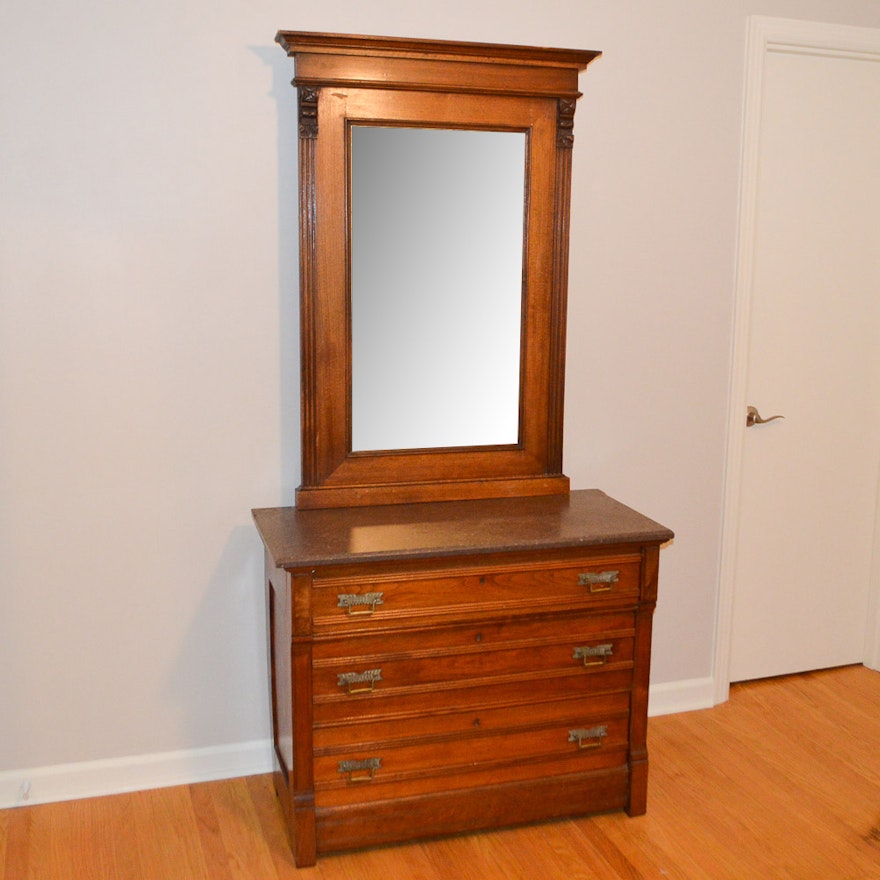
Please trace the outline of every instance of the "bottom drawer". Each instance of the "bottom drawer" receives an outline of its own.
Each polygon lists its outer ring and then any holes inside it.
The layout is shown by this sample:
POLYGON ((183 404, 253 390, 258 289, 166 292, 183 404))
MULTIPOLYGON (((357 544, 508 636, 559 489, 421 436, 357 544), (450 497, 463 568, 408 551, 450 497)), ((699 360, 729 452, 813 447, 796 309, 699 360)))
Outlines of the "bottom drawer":
POLYGON ((567 722, 536 729, 518 729, 423 742, 404 746, 369 748, 347 754, 315 756, 315 806, 357 803, 481 785, 503 783, 569 773, 578 773, 624 765, 627 761, 628 733, 628 715, 608 718, 570 718, 567 722))
POLYGON ((551 779, 561 775, 623 771, 628 773, 627 750, 625 744, 616 747, 606 746, 591 755, 570 753, 565 757, 537 758, 500 767, 461 769, 455 773, 392 779, 379 772, 370 782, 315 789, 315 803, 318 809, 380 802, 397 799, 478 789, 485 786, 551 779))

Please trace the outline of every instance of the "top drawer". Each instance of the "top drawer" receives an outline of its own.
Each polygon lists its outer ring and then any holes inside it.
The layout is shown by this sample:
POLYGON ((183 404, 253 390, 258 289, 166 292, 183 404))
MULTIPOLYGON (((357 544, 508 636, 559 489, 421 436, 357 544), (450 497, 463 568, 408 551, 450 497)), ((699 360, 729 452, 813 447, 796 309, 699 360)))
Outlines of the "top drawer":
POLYGON ((539 565, 458 571, 453 574, 434 572, 411 574, 404 578, 393 574, 363 578, 315 579, 313 598, 314 627, 346 625, 356 629, 359 624, 373 626, 374 622, 401 623, 435 617, 458 617, 476 614, 544 611, 616 603, 622 600, 635 601, 639 593, 639 558, 630 556, 591 560, 589 564, 557 566, 539 565))

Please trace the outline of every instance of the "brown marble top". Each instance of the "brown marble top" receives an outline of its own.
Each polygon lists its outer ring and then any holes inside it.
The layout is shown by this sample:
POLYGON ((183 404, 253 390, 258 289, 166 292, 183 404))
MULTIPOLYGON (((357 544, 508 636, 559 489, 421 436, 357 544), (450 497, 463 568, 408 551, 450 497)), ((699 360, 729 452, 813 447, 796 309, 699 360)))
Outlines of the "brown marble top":
POLYGON ((597 490, 577 490, 567 494, 527 497, 313 510, 299 510, 294 507, 256 509, 252 512, 258 529, 276 567, 295 567, 470 553, 502 552, 629 543, 662 543, 672 539, 673 532, 597 490))

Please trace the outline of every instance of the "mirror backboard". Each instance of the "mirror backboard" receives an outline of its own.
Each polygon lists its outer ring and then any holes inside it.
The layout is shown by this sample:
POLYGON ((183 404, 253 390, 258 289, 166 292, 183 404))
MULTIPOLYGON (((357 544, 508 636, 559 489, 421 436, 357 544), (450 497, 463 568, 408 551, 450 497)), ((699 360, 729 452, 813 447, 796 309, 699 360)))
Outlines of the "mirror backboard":
POLYGON ((300 132, 300 247, 303 473, 296 504, 302 508, 561 493, 569 491, 562 469, 562 417, 572 128, 580 73, 599 52, 281 31, 276 39, 296 61, 300 132), (418 154, 420 138, 436 151, 443 136, 451 137, 430 157, 418 154), (488 396, 500 409, 480 423, 488 396), (488 391, 492 371, 504 376, 502 384, 488 391), (487 294, 497 287, 497 302, 487 294))

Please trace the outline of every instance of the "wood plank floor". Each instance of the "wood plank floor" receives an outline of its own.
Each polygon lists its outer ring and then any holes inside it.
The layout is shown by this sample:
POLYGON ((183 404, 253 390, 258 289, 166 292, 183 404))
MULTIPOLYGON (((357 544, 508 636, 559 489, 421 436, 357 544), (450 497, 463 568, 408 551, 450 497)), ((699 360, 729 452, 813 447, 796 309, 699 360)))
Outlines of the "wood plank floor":
POLYGON ((618 814, 325 857, 313 869, 294 868, 269 776, 262 776, 0 811, 0 880, 281 880, 304 877, 319 880, 490 880, 504 878, 606 880, 653 878, 724 880, 877 880, 880 876, 880 674, 859 666, 736 685, 728 703, 709 710, 650 719, 649 745, 652 760, 647 816, 633 819, 618 814))

